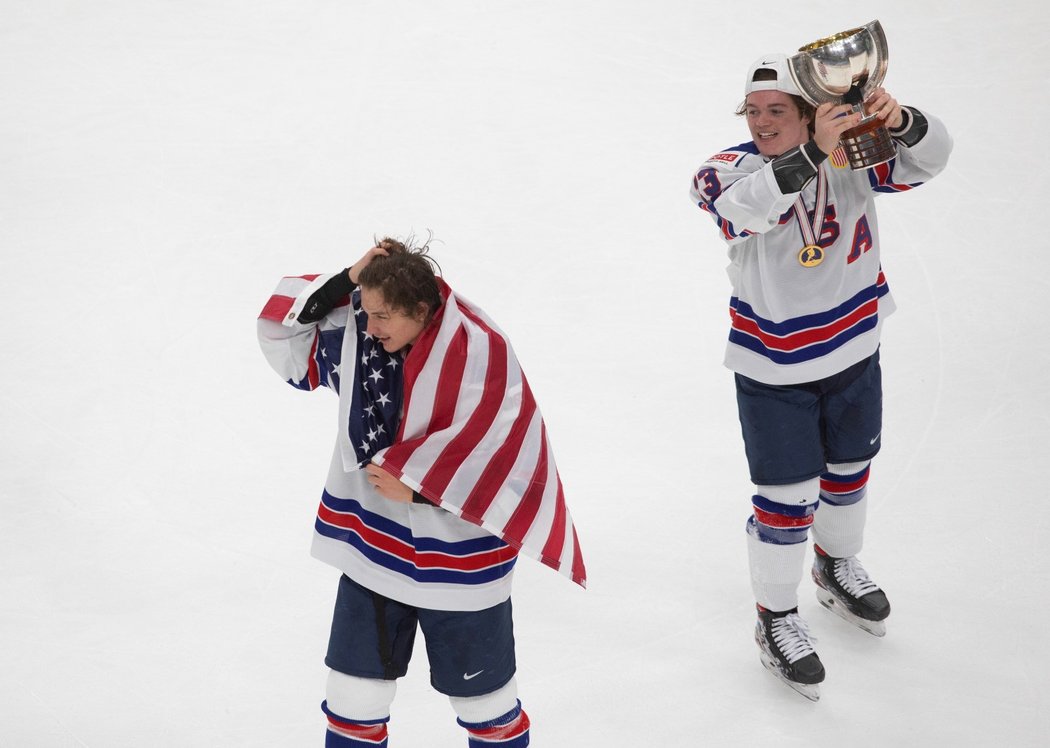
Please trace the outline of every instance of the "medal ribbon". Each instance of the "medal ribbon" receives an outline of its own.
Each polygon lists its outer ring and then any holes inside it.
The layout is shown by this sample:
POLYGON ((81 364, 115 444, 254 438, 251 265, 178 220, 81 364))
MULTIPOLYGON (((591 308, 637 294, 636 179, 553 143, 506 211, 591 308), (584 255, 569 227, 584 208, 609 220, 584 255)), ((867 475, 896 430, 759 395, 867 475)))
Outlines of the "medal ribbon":
POLYGON ((793 207, 804 242, 804 246, 819 246, 818 241, 823 225, 828 198, 827 181, 823 169, 818 167, 816 194, 814 206, 814 217, 810 224, 807 211, 801 192, 793 207))

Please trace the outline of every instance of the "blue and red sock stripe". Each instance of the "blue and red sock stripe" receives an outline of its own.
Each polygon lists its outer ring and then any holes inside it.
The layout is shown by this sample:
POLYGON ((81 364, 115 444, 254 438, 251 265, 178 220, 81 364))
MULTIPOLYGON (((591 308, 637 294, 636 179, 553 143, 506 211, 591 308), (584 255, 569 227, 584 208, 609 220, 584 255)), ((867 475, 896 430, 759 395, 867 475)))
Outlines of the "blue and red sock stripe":
POLYGON ((801 505, 789 505, 776 502, 757 494, 752 497, 753 511, 753 519, 758 537, 765 542, 783 545, 805 542, 808 537, 808 530, 813 525, 817 502, 801 505))
POLYGON ((507 713, 487 722, 471 723, 458 719, 457 723, 468 731, 468 748, 488 748, 495 746, 502 748, 524 748, 529 745, 530 721, 527 714, 521 709, 520 700, 515 707, 507 713))
POLYGON ((820 491, 821 499, 832 505, 845 506, 857 503, 864 497, 871 467, 867 466, 862 470, 854 474, 846 475, 831 473, 824 473, 820 479, 820 491))

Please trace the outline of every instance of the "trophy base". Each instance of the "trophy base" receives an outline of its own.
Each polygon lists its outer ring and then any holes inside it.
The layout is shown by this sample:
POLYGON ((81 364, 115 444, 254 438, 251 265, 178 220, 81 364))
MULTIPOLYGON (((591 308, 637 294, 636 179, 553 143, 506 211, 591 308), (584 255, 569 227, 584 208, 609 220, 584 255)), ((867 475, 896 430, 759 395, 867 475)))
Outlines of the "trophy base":
POLYGON ((895 148, 888 131, 877 117, 872 117, 857 126, 842 133, 840 140, 845 151, 851 168, 855 170, 864 170, 891 160, 896 154, 895 148))

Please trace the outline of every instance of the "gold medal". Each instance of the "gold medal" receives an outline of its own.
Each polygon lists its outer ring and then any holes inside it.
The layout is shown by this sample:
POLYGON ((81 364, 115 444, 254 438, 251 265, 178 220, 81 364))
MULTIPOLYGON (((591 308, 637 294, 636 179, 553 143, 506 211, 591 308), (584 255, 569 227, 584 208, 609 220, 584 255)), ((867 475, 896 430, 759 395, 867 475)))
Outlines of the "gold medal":
POLYGON ((810 244, 802 248, 798 255, 798 261, 803 267, 810 268, 815 267, 822 263, 824 259, 824 250, 819 246, 815 244, 810 244))

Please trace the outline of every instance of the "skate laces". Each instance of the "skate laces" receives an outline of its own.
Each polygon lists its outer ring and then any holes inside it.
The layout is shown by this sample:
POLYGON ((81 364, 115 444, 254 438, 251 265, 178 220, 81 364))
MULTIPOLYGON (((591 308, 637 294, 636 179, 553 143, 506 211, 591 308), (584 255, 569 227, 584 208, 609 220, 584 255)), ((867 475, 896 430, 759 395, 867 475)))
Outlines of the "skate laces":
POLYGON ((834 559, 834 567, 833 571, 835 578, 843 588, 853 596, 858 598, 875 591, 879 589, 869 576, 856 557, 834 559))
POLYGON ((784 616, 773 618, 771 622, 771 635, 774 642, 789 663, 793 663, 815 652, 813 644, 817 639, 810 634, 807 623, 796 613, 790 613, 784 616))

